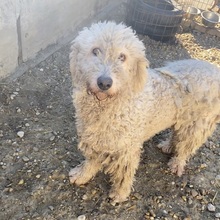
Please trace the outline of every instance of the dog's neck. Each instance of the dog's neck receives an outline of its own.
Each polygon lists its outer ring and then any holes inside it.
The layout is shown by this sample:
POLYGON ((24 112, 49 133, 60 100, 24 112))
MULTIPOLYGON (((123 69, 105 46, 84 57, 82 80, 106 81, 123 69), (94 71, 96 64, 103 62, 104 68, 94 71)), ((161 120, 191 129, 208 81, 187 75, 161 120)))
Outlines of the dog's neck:
MULTIPOLYGON (((94 95, 89 95, 85 89, 84 91, 80 90, 74 92, 73 97, 76 113, 76 120, 77 130, 79 138, 82 143, 86 142, 88 138, 94 134, 102 136, 106 131, 106 127, 114 127, 114 121, 121 121, 121 123, 127 123, 122 119, 129 114, 129 107, 134 105, 135 98, 130 95, 128 97, 127 91, 124 91, 126 96, 119 93, 113 97, 107 99, 100 102, 94 95)), ((90 141, 90 146, 96 147, 97 144, 90 141)), ((119 131, 114 131, 117 132, 119 131)))

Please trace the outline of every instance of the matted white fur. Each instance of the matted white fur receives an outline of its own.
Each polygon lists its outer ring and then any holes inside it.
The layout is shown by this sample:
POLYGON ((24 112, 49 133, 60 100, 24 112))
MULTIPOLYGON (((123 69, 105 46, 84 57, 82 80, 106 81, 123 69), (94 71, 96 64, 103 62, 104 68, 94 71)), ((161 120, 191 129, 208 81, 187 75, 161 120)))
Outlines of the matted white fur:
POLYGON ((80 165, 70 171, 70 182, 78 185, 87 183, 100 170, 110 174, 112 185, 110 196, 116 202, 121 202, 126 200, 130 193, 135 173, 139 163, 142 143, 164 129, 172 127, 173 131, 172 139, 164 144, 163 151, 174 152, 174 157, 170 160, 169 165, 171 171, 179 176, 183 173, 186 162, 213 132, 216 127, 216 123, 220 121, 220 69, 208 62, 190 59, 172 62, 161 68, 153 69, 148 68, 148 61, 145 56, 145 47, 130 28, 122 24, 116 24, 112 22, 100 22, 80 32, 73 42, 71 49, 70 64, 73 86, 73 101, 76 111, 76 122, 79 139, 78 147, 85 157, 85 161, 80 165))

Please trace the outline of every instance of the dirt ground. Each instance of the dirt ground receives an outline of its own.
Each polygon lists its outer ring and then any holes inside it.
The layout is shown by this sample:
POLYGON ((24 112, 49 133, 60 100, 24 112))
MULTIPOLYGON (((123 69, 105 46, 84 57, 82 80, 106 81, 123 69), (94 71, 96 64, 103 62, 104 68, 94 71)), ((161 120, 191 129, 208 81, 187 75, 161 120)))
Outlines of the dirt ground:
MULTIPOLYGON (((164 219, 207 220, 220 219, 220 126, 198 152, 190 161, 186 169, 186 173, 180 178, 171 174, 167 166, 169 157, 161 153, 155 146, 170 132, 168 131, 158 135, 146 143, 139 168, 137 173, 133 191, 127 202, 117 206, 112 206, 108 199, 109 184, 108 177, 101 173, 85 186, 77 187, 70 184, 68 178, 68 173, 70 169, 81 162, 83 158, 77 148, 76 128, 74 122, 74 110, 71 99, 71 81, 69 71, 69 44, 15 80, 8 79, 0 82, 0 220, 40 219, 53 220, 87 219, 94 220, 121 220, 164 219)), ((177 36, 178 42, 174 45, 168 45, 153 41, 147 37, 140 36, 146 46, 146 53, 152 68, 161 66, 165 60, 175 60, 193 57, 207 60, 220 66, 220 39, 195 32, 182 34, 177 36)))

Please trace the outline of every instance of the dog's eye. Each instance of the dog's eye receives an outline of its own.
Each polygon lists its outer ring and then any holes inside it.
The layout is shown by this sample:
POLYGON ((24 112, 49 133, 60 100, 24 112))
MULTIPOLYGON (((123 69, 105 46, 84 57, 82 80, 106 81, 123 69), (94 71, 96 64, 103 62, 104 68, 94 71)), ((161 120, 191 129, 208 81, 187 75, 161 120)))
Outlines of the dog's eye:
POLYGON ((123 62, 127 59, 126 58, 125 54, 121 53, 118 58, 118 59, 123 62))
POLYGON ((96 56, 98 56, 101 52, 99 48, 94 48, 92 51, 92 53, 96 56))

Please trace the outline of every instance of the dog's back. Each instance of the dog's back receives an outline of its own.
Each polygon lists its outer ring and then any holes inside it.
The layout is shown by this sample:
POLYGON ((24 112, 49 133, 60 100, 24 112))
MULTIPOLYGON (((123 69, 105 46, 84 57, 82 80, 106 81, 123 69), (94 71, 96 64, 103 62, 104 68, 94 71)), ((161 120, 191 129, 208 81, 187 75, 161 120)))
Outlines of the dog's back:
POLYGON ((192 95, 196 102, 207 102, 207 104, 212 104, 216 106, 218 105, 219 111, 220 114, 220 68, 208 62, 199 60, 191 59, 186 60, 182 60, 173 62, 169 62, 166 66, 156 69, 163 74, 175 80, 185 92, 192 95))

